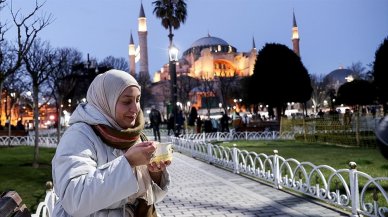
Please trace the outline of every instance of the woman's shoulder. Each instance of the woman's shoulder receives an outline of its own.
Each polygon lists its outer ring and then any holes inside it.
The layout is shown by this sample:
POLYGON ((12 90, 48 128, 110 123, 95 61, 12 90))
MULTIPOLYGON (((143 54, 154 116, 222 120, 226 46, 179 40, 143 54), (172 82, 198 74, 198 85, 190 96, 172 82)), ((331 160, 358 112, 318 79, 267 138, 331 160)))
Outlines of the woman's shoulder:
POLYGON ((67 128, 64 134, 64 137, 66 134, 81 133, 85 134, 87 135, 93 132, 94 132, 91 125, 88 124, 83 122, 73 123, 69 128, 67 128))
POLYGON ((79 122, 80 123, 75 123, 70 126, 65 132, 61 138, 61 142, 66 141, 66 142, 73 141, 84 141, 88 140, 89 141, 93 141, 98 137, 93 130, 92 126, 89 126, 91 125, 85 123, 79 122))
POLYGON ((97 149, 96 145, 101 143, 100 139, 98 137, 94 132, 91 126, 85 123, 75 123, 70 126, 65 132, 61 138, 57 148, 57 152, 65 152, 63 153, 72 152, 80 152, 87 149, 95 150, 97 149))

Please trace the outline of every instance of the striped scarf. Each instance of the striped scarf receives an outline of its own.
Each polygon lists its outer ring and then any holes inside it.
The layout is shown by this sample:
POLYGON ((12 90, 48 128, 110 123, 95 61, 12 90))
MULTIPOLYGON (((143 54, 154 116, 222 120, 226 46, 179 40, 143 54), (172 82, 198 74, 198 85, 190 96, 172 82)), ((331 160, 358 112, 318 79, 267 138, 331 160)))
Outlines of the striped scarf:
POLYGON ((142 131, 144 128, 144 117, 142 111, 140 110, 137 116, 134 127, 123 130, 117 130, 109 126, 101 124, 91 126, 95 132, 108 146, 118 149, 125 150, 129 148, 137 142, 139 138, 143 141, 147 141, 147 138, 142 131))

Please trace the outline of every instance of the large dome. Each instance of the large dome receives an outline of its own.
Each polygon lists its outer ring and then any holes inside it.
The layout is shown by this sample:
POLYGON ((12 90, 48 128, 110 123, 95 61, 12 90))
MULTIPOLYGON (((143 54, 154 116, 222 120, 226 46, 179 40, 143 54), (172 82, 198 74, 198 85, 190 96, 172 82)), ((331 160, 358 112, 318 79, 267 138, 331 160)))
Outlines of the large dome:
POLYGON ((217 37, 208 36, 199 39, 194 42, 191 46, 193 49, 193 47, 206 46, 216 45, 227 46, 229 45, 226 41, 222 39, 217 37))
POLYGON ((354 73, 352 70, 348 69, 339 68, 341 69, 337 69, 329 73, 326 77, 328 79, 332 81, 330 82, 338 82, 340 85, 348 81, 345 79, 349 76, 354 74, 354 73))
POLYGON ((220 38, 208 35, 207 37, 203 37, 197 40, 193 43, 192 44, 190 48, 183 52, 183 57, 190 55, 188 54, 193 54, 196 58, 200 56, 202 54, 200 54, 203 49, 209 48, 212 53, 217 52, 223 52, 227 53, 232 52, 237 52, 236 48, 230 45, 224 40, 220 38))

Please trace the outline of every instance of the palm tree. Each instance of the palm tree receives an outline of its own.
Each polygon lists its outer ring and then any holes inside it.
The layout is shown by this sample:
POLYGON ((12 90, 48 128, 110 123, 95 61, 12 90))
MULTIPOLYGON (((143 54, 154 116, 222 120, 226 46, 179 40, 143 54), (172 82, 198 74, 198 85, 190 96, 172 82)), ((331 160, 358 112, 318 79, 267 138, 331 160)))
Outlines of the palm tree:
MULTIPOLYGON (((155 7, 153 11, 157 18, 161 18, 161 23, 164 28, 169 30, 169 36, 168 34, 170 44, 169 45, 169 49, 173 49, 173 36, 172 29, 178 29, 181 23, 184 23, 187 15, 186 4, 184 0, 157 0, 152 3, 155 7)), ((177 99, 177 91, 176 66, 175 60, 170 59, 169 68, 170 73, 171 93, 171 98, 172 112, 174 116, 174 131, 176 136, 178 134, 175 130, 175 126, 177 114, 177 109, 176 105, 177 99)))
POLYGON ((155 7, 153 11, 153 12, 156 16, 156 17, 161 19, 161 23, 164 28, 169 30, 169 36, 168 34, 170 45, 172 47, 173 37, 172 29, 179 29, 181 23, 185 23, 187 15, 186 4, 184 0, 157 0, 152 3, 155 7))

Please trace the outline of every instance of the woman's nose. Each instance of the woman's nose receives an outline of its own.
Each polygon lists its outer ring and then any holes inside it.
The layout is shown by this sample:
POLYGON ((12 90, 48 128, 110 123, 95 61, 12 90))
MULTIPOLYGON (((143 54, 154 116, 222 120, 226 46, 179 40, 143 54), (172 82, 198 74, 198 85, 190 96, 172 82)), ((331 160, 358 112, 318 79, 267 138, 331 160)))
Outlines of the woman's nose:
POLYGON ((129 106, 129 111, 134 112, 132 113, 137 113, 139 111, 139 107, 138 107, 137 103, 131 103, 129 106))

